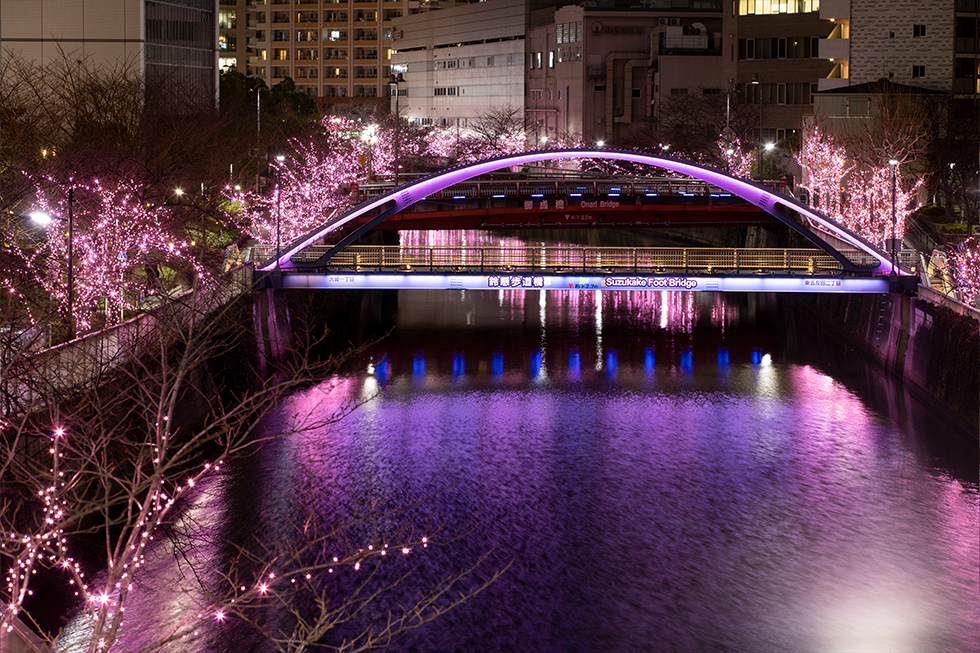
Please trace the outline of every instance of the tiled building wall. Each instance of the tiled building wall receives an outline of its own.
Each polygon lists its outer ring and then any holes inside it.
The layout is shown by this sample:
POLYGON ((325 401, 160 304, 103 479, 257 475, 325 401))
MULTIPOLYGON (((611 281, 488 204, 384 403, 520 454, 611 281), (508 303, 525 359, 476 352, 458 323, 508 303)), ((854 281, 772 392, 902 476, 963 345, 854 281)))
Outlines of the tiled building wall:
POLYGON ((952 91, 953 46, 954 40, 954 0, 860 0, 851 3, 850 48, 850 84, 859 84, 885 78, 897 83, 907 84, 940 91, 952 91))

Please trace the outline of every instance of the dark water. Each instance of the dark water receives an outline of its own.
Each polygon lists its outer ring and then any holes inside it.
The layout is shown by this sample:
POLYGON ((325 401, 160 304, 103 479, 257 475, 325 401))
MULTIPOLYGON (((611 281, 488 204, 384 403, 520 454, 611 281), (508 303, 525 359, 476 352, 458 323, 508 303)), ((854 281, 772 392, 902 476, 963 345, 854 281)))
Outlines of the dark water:
MULTIPOLYGON (((488 554, 466 587, 506 567, 503 576, 460 608, 392 642, 389 651, 451 652, 697 651, 976 652, 980 638, 980 560, 978 520, 977 448, 848 349, 804 337, 792 304, 773 297, 643 292, 606 293, 474 292, 401 292, 394 334, 361 357, 347 374, 296 394, 281 412, 280 424, 328 414, 348 400, 368 400, 340 422, 275 443, 228 473, 195 508, 202 524, 219 514, 271 543, 297 518, 296 498, 310 498, 325 522, 349 514, 360 499, 397 509, 420 497, 436 495, 422 506, 370 525, 363 538, 387 537, 409 521, 420 533, 445 523, 445 533, 396 563, 417 567, 413 577, 369 615, 383 618, 386 609, 488 554), (461 530, 461 539, 439 544, 461 530)), ((209 637, 209 650, 266 650, 234 628, 222 627, 209 637)), ((180 612, 181 598, 153 602, 160 615, 180 612)), ((282 615, 269 613, 263 623, 274 628, 282 615)))
POLYGON ((976 651, 980 634, 977 461, 975 446, 959 446, 949 427, 925 411, 886 378, 845 351, 838 365, 795 339, 791 305, 772 298, 656 293, 576 294, 503 291, 495 293, 421 292, 400 294, 396 331, 344 377, 297 395, 287 410, 323 412, 348 397, 374 397, 338 424, 299 436, 272 465, 288 484, 312 477, 324 505, 341 505, 352 496, 374 495, 391 504, 441 491, 422 511, 435 522, 473 528, 463 540, 419 554, 419 574, 431 582, 491 551, 478 577, 510 564, 501 578, 462 608, 394 642, 394 651, 976 651))

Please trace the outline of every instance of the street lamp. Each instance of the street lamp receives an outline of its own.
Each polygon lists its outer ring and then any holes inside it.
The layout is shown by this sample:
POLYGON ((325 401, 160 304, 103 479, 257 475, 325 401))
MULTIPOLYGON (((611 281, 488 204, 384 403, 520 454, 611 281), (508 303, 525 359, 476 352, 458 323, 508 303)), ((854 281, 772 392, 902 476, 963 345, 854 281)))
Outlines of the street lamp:
POLYGON ((896 215, 896 192, 897 188, 896 173, 899 162, 897 159, 890 159, 892 188, 891 190, 892 210, 891 220, 892 226, 890 243, 888 243, 891 256, 892 269, 891 274, 896 274, 895 268, 897 251, 899 248, 898 240, 896 237, 897 220, 896 215))
POLYGON ((368 181, 373 181, 373 145, 378 141, 377 134, 378 125, 372 124, 366 127, 362 132, 360 137, 367 147, 368 181))
MULTIPOLYGON (((67 197, 68 214, 67 212, 68 236, 67 263, 68 289, 67 325, 68 331, 68 341, 74 339, 73 302, 74 288, 73 265, 73 207, 74 189, 69 187, 67 197)), ((43 227, 47 227, 55 218, 44 211, 33 211, 29 215, 32 221, 43 227)))
MULTIPOLYGON (((771 153, 775 148, 775 143, 772 142, 768 142, 763 145, 764 152, 771 153)), ((764 178, 760 170, 760 172, 760 179, 764 178)))
POLYGON ((395 128, 394 151, 394 186, 398 188, 399 182, 399 161, 400 139, 400 118, 399 95, 399 85, 405 81, 404 76, 401 72, 396 75, 391 73, 389 80, 389 87, 394 89, 395 103, 395 128))
POLYGON ((280 249, 281 245, 280 240, 281 212, 281 178, 282 164, 285 158, 285 155, 277 155, 276 159, 278 163, 277 168, 276 203, 277 212, 276 221, 276 266, 277 270, 281 271, 280 262, 280 249))
POLYGON ((760 118, 760 132, 757 147, 758 179, 761 183, 763 179, 762 170, 762 143, 764 127, 763 112, 764 102, 763 104, 762 82, 761 78, 756 72, 753 77, 752 85, 759 86, 758 92, 759 96, 760 118))

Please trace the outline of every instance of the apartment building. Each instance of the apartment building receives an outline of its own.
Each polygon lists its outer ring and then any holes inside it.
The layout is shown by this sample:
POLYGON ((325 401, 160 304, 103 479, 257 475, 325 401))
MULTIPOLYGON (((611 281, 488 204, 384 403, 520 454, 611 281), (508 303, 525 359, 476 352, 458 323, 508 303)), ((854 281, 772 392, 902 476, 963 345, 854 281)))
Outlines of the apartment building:
POLYGON ((115 69, 124 66, 143 74, 148 83, 166 84, 169 88, 168 96, 182 104, 213 103, 217 101, 217 47, 218 37, 217 4, 214 0, 3 0, 0 4, 0 42, 3 56, 15 56, 44 65, 64 59, 86 60, 89 64, 115 69))
MULTIPOLYGON (((401 116, 415 123, 463 127, 492 108, 516 110, 522 116, 525 99, 525 34, 527 30, 527 6, 525 0, 491 0, 421 13, 394 20, 392 72, 403 76, 404 82, 398 85, 399 94, 397 108, 401 116)), ((397 107, 392 100, 392 112, 397 107)))
POLYGON ((392 21, 409 13, 409 4, 417 8, 418 0, 271 0, 237 0, 221 3, 224 19, 219 38, 223 39, 222 62, 228 66, 233 59, 238 70, 261 78, 271 87, 288 77, 293 79, 298 90, 316 99, 323 110, 329 110, 330 105, 354 101, 386 105, 389 91, 390 59, 393 38, 392 21))
POLYGON ((821 12, 821 5, 828 0, 733 0, 726 4, 723 32, 725 40, 722 71, 724 79, 740 101, 760 107, 759 139, 764 142, 779 142, 796 137, 805 117, 813 113, 813 94, 821 88, 821 81, 831 76, 836 64, 821 55, 821 43, 835 30, 836 24, 821 12))
POLYGON ((821 55, 835 65, 828 80, 821 81, 821 90, 865 84, 879 79, 936 91, 951 92, 960 97, 974 96, 979 92, 980 50, 978 46, 978 0, 822 0, 820 16, 834 21, 835 27, 827 39, 821 41, 821 55))
POLYGON ((570 135, 590 144, 622 138, 656 120, 658 107, 671 95, 718 94, 725 92, 720 63, 722 47, 722 2, 718 0, 674 0, 670 2, 648 2, 645 9, 632 2, 587 3, 531 11, 527 42, 527 106, 528 124, 539 138, 570 135))

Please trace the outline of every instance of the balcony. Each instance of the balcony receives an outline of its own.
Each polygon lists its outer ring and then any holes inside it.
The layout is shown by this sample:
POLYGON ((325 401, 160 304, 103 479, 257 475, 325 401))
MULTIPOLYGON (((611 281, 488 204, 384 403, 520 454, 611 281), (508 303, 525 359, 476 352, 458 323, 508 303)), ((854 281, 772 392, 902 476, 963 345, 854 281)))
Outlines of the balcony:
POLYGON ((819 41, 819 57, 822 59, 832 59, 836 60, 849 58, 849 39, 840 38, 830 39, 825 39, 821 38, 819 41))

